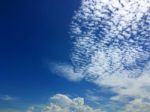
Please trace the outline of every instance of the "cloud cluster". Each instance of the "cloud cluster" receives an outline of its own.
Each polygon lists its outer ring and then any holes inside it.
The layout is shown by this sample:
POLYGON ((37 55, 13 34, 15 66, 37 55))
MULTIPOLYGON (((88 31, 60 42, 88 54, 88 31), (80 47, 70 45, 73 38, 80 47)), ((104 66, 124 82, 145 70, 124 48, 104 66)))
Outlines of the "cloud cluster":
POLYGON ((121 75, 118 73, 126 72, 127 77, 137 77, 140 75, 150 58, 150 33, 149 35, 150 29, 150 9, 149 0, 131 0, 133 1, 127 0, 83 0, 80 9, 76 13, 73 19, 71 30, 71 35, 74 40, 74 46, 71 58, 74 67, 76 72, 80 71, 84 72, 82 74, 86 75, 86 77, 92 77, 94 76, 103 78, 112 74, 117 75, 121 75))
POLYGON ((37 106, 30 107, 27 112, 105 112, 99 109, 95 109, 91 107, 90 106, 85 104, 84 99, 85 98, 79 98, 81 97, 75 98, 72 99, 65 95, 61 94, 57 94, 52 97, 50 97, 50 101, 47 105, 37 106))
POLYGON ((135 107, 139 107, 134 111, 141 112, 149 112, 150 98, 150 35, 150 0, 82 0, 80 9, 76 12, 71 25, 71 36, 73 39, 73 47, 72 51, 71 56, 72 65, 65 65, 60 64, 55 67, 59 70, 59 72, 69 79, 76 81, 83 79, 94 83, 101 86, 110 87, 112 91, 118 94, 109 100, 121 100, 121 98, 125 98, 132 97, 134 100, 128 102, 123 112, 132 112, 135 107))

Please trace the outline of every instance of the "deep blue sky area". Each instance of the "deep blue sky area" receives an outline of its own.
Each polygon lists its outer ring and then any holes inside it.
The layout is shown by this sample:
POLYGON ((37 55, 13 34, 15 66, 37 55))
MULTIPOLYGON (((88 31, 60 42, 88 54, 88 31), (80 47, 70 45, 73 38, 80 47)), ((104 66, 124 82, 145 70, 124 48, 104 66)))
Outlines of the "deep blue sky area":
MULTIPOLYGON (((74 94, 74 93, 78 94, 78 87, 83 88, 80 90, 80 94, 84 93, 87 86, 93 86, 83 82, 74 84, 74 82, 70 82, 63 78, 51 73, 49 69, 48 63, 57 61, 69 61, 69 51, 71 46, 70 42, 69 31, 69 27, 73 15, 75 10, 79 7, 81 1, 75 0, 2 0, 0 2, 0 95, 8 95, 16 97, 21 100, 16 101, 18 107, 18 105, 24 106, 32 104, 45 102, 50 95, 58 93, 67 93, 74 94)), ((10 106, 11 107, 16 106, 16 104, 9 103, 0 101, 0 107, 10 106)))

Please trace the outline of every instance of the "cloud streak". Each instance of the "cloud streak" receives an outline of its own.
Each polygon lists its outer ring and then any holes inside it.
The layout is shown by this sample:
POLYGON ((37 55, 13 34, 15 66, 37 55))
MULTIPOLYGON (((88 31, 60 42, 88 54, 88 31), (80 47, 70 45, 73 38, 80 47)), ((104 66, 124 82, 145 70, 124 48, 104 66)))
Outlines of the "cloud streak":
POLYGON ((12 101, 16 100, 16 98, 8 95, 3 95, 5 96, 0 96, 0 100, 5 101, 12 101))

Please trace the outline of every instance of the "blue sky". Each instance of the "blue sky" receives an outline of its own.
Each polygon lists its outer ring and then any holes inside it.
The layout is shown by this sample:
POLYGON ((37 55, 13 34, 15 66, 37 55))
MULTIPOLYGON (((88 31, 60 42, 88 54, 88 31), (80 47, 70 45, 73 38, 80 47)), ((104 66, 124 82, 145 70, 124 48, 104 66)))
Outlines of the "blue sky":
MULTIPOLYGON (((79 4, 76 0, 70 1, 71 0, 66 1, 58 0, 59 1, 54 0, 48 1, 50 0, 28 0, 24 1, 16 0, 14 1, 8 0, 4 1, 1 1, 0 5, 1 9, 1 15, 0 19, 1 23, 0 32, 1 30, 0 37, 0 77, 1 75, 0 82, 0 94, 1 96, 5 95, 9 95, 13 97, 16 97, 22 101, 18 101, 20 107, 24 107, 24 105, 28 105, 36 103, 42 103, 48 97, 52 94, 58 93, 60 92, 65 93, 68 91, 75 91, 80 84, 77 85, 66 80, 51 73, 48 66, 49 62, 54 61, 64 60, 68 61, 68 54, 70 46, 69 40, 70 40, 68 33, 70 21, 75 9, 77 8, 79 4), (73 88, 75 89, 71 89, 71 85, 73 88)), ((18 105, 11 103, 0 101, 0 107, 18 107, 18 105)))
POLYGON ((0 109, 8 109, 10 108, 15 109, 19 109, 23 110, 33 105, 38 104, 46 103, 49 97, 58 93, 66 94, 70 94, 76 96, 84 96, 87 89, 95 87, 94 85, 83 81, 77 83, 68 81, 67 79, 60 77, 50 71, 49 63, 54 62, 58 62, 62 60, 70 63, 69 55, 70 47, 71 47, 69 33, 69 27, 73 15, 75 10, 79 7, 80 2, 75 0, 70 1, 54 0, 48 1, 50 0, 34 0, 18 1, 20 0, 12 1, 9 0, 5 1, 1 1, 0 5, 1 9, 1 14, 0 21, 1 19, 0 36, 0 91, 0 97, 2 97, 0 101, 0 109), (4 98, 8 96, 13 98, 11 99, 4 98))
POLYGON ((114 111, 121 112, 133 112, 133 107, 138 106, 139 107, 136 111, 148 112, 150 104, 149 92, 150 84, 149 70, 150 66, 149 62, 150 58, 150 50, 149 46, 150 36, 149 31, 150 19, 149 21, 150 14, 149 10, 150 6, 146 3, 150 0, 141 1, 143 0, 128 2, 110 0, 102 1, 94 0, 84 0, 80 1, 74 0, 26 0, 22 1, 18 0, 13 1, 9 0, 0 2, 0 74, 0 112, 63 112, 71 112, 72 109, 76 112, 110 112, 114 111), (136 7, 140 4, 139 8, 136 7))

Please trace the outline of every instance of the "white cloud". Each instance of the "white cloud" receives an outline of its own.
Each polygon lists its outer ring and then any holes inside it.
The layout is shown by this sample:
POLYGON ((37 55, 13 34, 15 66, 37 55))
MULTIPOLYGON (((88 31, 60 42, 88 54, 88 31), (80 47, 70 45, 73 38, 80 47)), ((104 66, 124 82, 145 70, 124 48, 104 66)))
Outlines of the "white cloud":
POLYGON ((121 73, 125 71, 129 77, 136 77, 142 72, 141 66, 142 66, 140 62, 144 62, 144 61, 149 59, 150 57, 148 49, 147 42, 150 39, 146 36, 150 36, 148 32, 150 31, 149 25, 144 25, 145 22, 150 24, 150 20, 148 19, 150 16, 148 11, 150 7, 149 0, 131 0, 133 1, 125 0, 83 0, 80 8, 77 12, 73 19, 72 26, 71 31, 72 29, 72 36, 75 40, 71 59, 73 64, 74 70, 77 72, 83 72, 82 74, 87 76, 93 74, 89 77, 100 77, 102 78, 114 74, 116 75, 116 72, 121 73), (144 17, 148 17, 142 20, 140 20, 144 17), (135 35, 138 33, 144 35, 135 35), (143 47, 147 47, 144 50, 143 47), (139 29, 139 25, 141 28, 139 29))
POLYGON ((149 112, 150 110, 150 103, 145 102, 140 99, 137 99, 133 101, 126 105, 122 111, 123 112, 149 112))
POLYGON ((150 78, 149 74, 142 74, 142 76, 138 78, 134 79, 126 78, 119 78, 115 77, 114 79, 113 77, 102 81, 101 84, 103 84, 103 85, 112 87, 112 90, 119 94, 119 95, 124 96, 128 96, 136 98, 145 98, 150 99, 150 78))
POLYGON ((75 98, 72 99, 65 95, 61 94, 57 94, 51 97, 50 98, 50 102, 48 104, 40 106, 34 106, 29 108, 27 112, 105 112, 99 109, 95 109, 86 104, 85 105, 84 98, 79 97, 75 98))
POLYGON ((63 74, 63 76, 73 81, 85 79, 86 80, 94 83, 100 86, 110 87, 112 91, 116 92, 118 95, 111 98, 110 100, 119 100, 123 98, 131 97, 135 99, 133 102, 128 101, 131 105, 126 107, 130 109, 123 111, 132 112, 132 108, 136 105, 139 105, 139 108, 142 108, 150 104, 150 103, 144 103, 143 100, 144 99, 150 100, 150 55, 150 20, 150 0, 82 0, 81 6, 74 17, 71 26, 72 37, 75 41, 72 43, 74 44, 71 55, 72 65, 62 64, 57 65, 54 70, 59 72, 63 74), (141 103, 137 103, 138 99, 141 99, 141 103))
POLYGON ((101 86, 102 85, 106 86, 111 87, 113 91, 117 92, 119 95, 124 96, 140 97, 149 98, 150 94, 150 72, 145 68, 150 65, 148 63, 150 56, 148 44, 150 46, 147 42, 150 41, 149 27, 150 23, 150 15, 149 11, 150 7, 149 0, 114 0, 83 0, 80 8, 77 12, 73 19, 72 26, 72 37, 75 38, 74 46, 72 54, 72 58, 73 66, 75 67, 75 71, 79 71, 83 75, 84 79, 97 84, 101 86), (77 31, 73 29, 80 29, 80 32, 75 32, 77 31))
POLYGON ((94 104, 95 102, 95 104, 99 104, 99 103, 102 99, 102 98, 98 92, 97 90, 87 90, 85 96, 86 94, 86 99, 94 104))
POLYGON ((7 101, 12 101, 16 100, 16 98, 8 95, 3 95, 5 96, 0 96, 0 100, 7 101))
POLYGON ((75 72, 73 67, 71 65, 63 63, 56 63, 58 64, 54 63, 51 63, 50 66, 51 71, 56 74, 60 76, 64 77, 70 80, 71 81, 78 81, 82 79, 83 77, 81 73, 79 72, 75 72))

